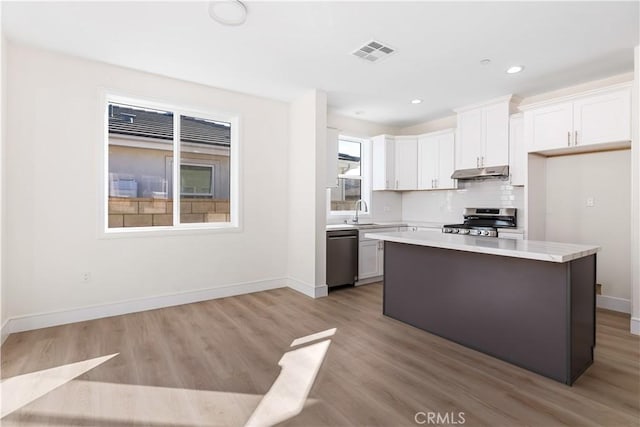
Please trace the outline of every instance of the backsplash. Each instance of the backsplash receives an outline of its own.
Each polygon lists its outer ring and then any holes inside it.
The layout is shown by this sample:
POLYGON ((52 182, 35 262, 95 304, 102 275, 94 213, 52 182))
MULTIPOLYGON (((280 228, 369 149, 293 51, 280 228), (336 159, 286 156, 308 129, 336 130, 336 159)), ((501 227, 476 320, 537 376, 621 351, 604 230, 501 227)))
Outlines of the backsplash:
POLYGON ((417 191, 403 193, 402 200, 402 221, 419 221, 453 223, 461 223, 463 218, 463 209, 467 207, 514 207, 518 209, 518 227, 524 226, 524 188, 512 186, 507 181, 492 179, 481 181, 458 181, 459 188, 455 190, 417 191))

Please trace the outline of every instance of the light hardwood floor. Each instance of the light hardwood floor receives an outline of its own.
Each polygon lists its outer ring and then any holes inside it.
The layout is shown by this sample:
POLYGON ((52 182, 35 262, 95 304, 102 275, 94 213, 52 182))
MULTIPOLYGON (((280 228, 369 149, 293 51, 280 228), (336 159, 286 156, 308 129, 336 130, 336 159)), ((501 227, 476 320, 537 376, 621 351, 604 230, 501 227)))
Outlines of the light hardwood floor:
POLYGON ((326 298, 313 300, 286 288, 10 335, 2 349, 2 379, 114 353, 119 355, 3 418, 3 425, 172 426, 243 425, 280 372, 279 361, 294 339, 331 328, 337 328, 304 410, 283 424, 289 426, 415 426, 416 412, 464 413, 465 425, 526 426, 636 426, 640 425, 640 340, 628 332, 629 316, 598 310, 595 362, 572 388, 458 345, 381 315, 382 285, 376 284, 333 292, 326 298))

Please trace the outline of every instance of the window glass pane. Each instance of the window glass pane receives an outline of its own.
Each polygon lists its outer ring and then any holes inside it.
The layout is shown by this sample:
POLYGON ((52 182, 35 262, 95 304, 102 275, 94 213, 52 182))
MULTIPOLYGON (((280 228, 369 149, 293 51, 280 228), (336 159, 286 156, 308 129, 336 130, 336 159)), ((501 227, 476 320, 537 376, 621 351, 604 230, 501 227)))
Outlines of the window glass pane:
POLYGON ((355 202, 361 198, 361 179, 342 178, 338 178, 338 186, 335 188, 331 188, 331 211, 353 211, 355 206, 355 202))
POLYGON ((339 140, 338 155, 338 175, 361 176, 361 171, 360 165, 361 159, 361 144, 357 142, 343 140, 339 140))
POLYGON ((172 204, 169 196, 168 187, 171 170, 166 168, 166 159, 172 157, 173 149, 173 113, 129 105, 109 103, 108 107, 108 224, 108 228, 168 226, 173 225, 172 204))
POLYGON ((231 127, 229 123, 188 116, 180 116, 180 156, 181 160, 180 171, 180 223, 190 223, 230 222, 230 145, 231 127))

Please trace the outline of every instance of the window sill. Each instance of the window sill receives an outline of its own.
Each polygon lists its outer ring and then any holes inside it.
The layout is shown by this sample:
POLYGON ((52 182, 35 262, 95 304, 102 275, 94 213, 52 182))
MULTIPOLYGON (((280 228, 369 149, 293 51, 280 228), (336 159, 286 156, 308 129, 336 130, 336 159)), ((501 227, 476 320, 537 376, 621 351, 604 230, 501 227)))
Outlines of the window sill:
POLYGON ((208 224, 186 224, 178 226, 134 227, 111 228, 106 230, 102 230, 99 234, 99 239, 109 239, 130 238, 190 236, 195 235, 199 236, 206 235, 226 233, 237 233, 243 231, 241 226, 231 223, 217 223, 216 225, 208 224))

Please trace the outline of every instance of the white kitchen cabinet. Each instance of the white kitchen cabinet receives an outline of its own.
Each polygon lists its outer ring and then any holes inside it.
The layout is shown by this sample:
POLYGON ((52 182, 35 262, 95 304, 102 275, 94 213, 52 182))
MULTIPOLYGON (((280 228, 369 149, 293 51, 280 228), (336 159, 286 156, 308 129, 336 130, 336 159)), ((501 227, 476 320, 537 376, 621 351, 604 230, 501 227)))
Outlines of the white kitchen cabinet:
POLYGON ((509 158, 509 118, 511 95, 477 106, 457 109, 458 117, 457 116, 458 136, 455 146, 455 163, 456 169, 467 169, 508 165, 509 158))
POLYGON ((338 150, 339 130, 332 128, 327 128, 327 182, 326 184, 327 188, 334 188, 338 186, 338 150))
POLYGON ((524 119, 522 114, 511 115, 509 129, 510 133, 509 142, 509 153, 510 157, 509 162, 510 181, 511 185, 524 186, 526 179, 527 153, 524 140, 524 119))
POLYGON ((562 148, 571 146, 571 135, 573 127, 573 103, 562 103, 524 112, 525 130, 525 139, 529 152, 535 152, 558 148, 562 148))
POLYGON ((631 140, 631 90, 620 90, 614 92, 586 98, 575 101, 573 105, 574 139, 573 143, 577 146, 625 141, 631 140))
POLYGON ((372 188, 374 191, 379 190, 391 190, 395 189, 395 147, 394 138, 387 135, 381 135, 372 138, 372 188))
POLYGON ((363 236, 368 233, 376 233, 395 232, 400 231, 401 227, 383 227, 385 228, 363 229, 359 230, 359 262, 358 281, 356 285, 375 282, 377 278, 383 275, 384 271, 383 261, 384 259, 384 242, 374 239, 370 239, 363 236), (374 278, 376 279, 368 280, 374 278))
POLYGON ((380 241, 376 240, 365 240, 360 242, 359 247, 359 260, 358 279, 359 281, 373 277, 382 276, 380 263, 380 241))
POLYGON ((482 134, 483 142, 482 150, 480 154, 480 166, 485 167, 500 166, 507 165, 509 161, 509 119, 510 105, 509 101, 505 101, 482 108, 483 130, 482 134))
POLYGON ((417 147, 418 140, 417 137, 396 136, 395 141, 395 189, 400 190, 417 190, 418 172, 417 147))
POLYGON ((450 178, 454 171, 454 155, 455 132, 452 130, 448 131, 423 135, 418 138, 418 189, 450 189, 456 187, 456 181, 450 178))
POLYGON ((470 169, 479 167, 479 161, 482 145, 482 111, 478 109, 459 113, 458 118, 457 127, 458 135, 456 147, 455 163, 457 169, 470 169))
POLYGON ((598 144, 617 144, 631 140, 631 92, 629 86, 612 90, 605 89, 587 96, 579 96, 563 102, 537 104, 526 106, 524 110, 524 122, 525 142, 528 152, 541 153, 556 151, 565 154, 574 151, 579 152, 590 146, 598 144))

